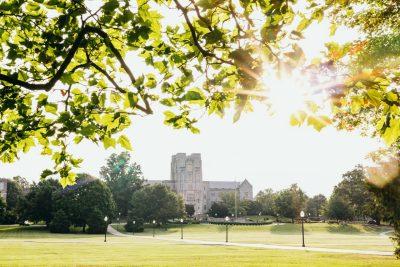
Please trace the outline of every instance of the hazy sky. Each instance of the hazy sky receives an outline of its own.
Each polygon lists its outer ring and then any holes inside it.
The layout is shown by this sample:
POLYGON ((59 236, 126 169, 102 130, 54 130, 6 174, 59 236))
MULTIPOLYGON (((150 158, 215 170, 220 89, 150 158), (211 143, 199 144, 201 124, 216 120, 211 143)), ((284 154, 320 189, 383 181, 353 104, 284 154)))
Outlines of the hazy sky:
MULTIPOLYGON (((194 135, 184 130, 175 130, 163 125, 161 114, 133 120, 133 126, 127 132, 132 141, 134 148, 132 158, 142 166, 145 178, 150 179, 169 179, 171 155, 179 152, 194 153, 202 153, 204 180, 241 180, 246 178, 253 184, 255 193, 259 190, 268 187, 278 190, 288 186, 293 183, 297 183, 310 195, 319 193, 330 194, 332 187, 341 179, 341 174, 350 169, 356 164, 362 161, 365 154, 379 146, 378 142, 361 137, 354 133, 338 132, 334 129, 329 127, 318 133, 310 127, 290 127, 288 122, 276 117, 271 117, 267 115, 264 108, 258 107, 254 113, 245 114, 238 123, 233 124, 230 116, 223 120, 216 117, 205 117, 199 125, 202 130, 201 134, 194 135)), ((10 177, 16 175, 21 175, 32 180, 37 180, 42 170, 54 166, 48 158, 40 156, 38 150, 34 149, 27 154, 23 154, 20 160, 13 164, 0 164, 0 171, 1 177, 10 177)), ((102 146, 97 146, 88 142, 72 148, 73 152, 85 159, 81 170, 97 176, 101 166, 105 164, 105 159, 112 153, 119 150, 104 150, 102 146)))
MULTIPOLYGON (((175 130, 163 125, 163 116, 159 114, 142 118, 133 118, 133 124, 126 134, 131 138, 134 149, 132 159, 141 165, 146 179, 169 179, 171 155, 180 152, 202 154, 204 180, 240 180, 247 178, 253 185, 255 194, 261 189, 268 187, 278 190, 288 186, 293 183, 297 183, 310 195, 321 193, 329 195, 334 185, 340 181, 341 175, 362 161, 366 153, 376 149, 381 145, 378 141, 360 137, 357 133, 338 132, 330 126, 319 133, 308 127, 289 127, 288 117, 272 117, 267 114, 265 107, 258 105, 254 113, 245 114, 238 123, 233 124, 231 115, 224 119, 213 117, 204 117, 199 124, 202 134, 194 135, 185 130, 175 130)), ((33 181, 37 181, 42 170, 54 166, 49 158, 40 156, 39 150, 33 149, 27 154, 23 154, 18 162, 11 164, 0 164, 0 177, 24 176, 33 181)), ((104 150, 102 146, 83 142, 78 146, 71 147, 72 151, 84 159, 81 170, 97 176, 101 167, 110 154, 121 150, 104 150)), ((312 26, 306 33, 302 46, 309 58, 316 56, 323 48, 324 42, 328 40, 329 24, 325 22, 312 26)), ((342 28, 338 30, 335 40, 342 42, 353 39, 358 34, 342 28)), ((133 66, 138 66, 133 62, 128 62, 133 66)))

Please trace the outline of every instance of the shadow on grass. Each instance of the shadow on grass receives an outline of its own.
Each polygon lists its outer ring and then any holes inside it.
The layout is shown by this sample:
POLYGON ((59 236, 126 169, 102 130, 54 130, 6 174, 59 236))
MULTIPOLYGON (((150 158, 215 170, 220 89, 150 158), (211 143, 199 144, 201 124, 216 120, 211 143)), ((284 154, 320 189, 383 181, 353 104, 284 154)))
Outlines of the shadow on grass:
MULTIPOLYGON (((301 224, 293 224, 289 223, 291 224, 273 225, 270 228, 270 232, 274 234, 294 234, 294 233, 298 234, 301 229, 301 224)), ((304 230, 307 231, 307 229, 304 230)))
POLYGON ((331 233, 346 234, 357 234, 361 233, 361 230, 352 225, 348 224, 339 224, 337 225, 328 225, 327 230, 327 231, 331 233))
POLYGON ((4 226, 4 225, 0 227, 0 238, 4 239, 11 238, 23 239, 24 238, 58 238, 62 237, 69 238, 84 238, 93 237, 98 236, 94 234, 82 233, 82 227, 71 227, 69 233, 50 233, 49 229, 44 225, 32 225, 28 226, 10 225, 4 226))

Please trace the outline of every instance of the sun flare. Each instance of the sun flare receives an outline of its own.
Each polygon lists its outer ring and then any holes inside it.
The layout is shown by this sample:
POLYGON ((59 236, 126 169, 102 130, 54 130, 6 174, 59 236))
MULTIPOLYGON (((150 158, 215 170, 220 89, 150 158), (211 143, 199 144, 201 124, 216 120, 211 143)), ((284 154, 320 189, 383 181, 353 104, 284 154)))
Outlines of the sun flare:
POLYGON ((271 110, 274 115, 288 117, 298 111, 306 108, 307 103, 310 99, 310 92, 312 88, 310 84, 303 78, 299 72, 295 71, 290 74, 286 73, 278 73, 274 70, 268 69, 263 76, 263 81, 271 110))

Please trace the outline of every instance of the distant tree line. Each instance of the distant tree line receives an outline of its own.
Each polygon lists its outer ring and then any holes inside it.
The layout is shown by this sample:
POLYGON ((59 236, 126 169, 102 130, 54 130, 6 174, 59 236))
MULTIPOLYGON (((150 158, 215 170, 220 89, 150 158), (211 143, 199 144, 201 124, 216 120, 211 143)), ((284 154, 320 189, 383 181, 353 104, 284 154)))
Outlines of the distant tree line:
MULTIPOLYGON (((239 200, 239 194, 231 192, 221 194, 219 202, 213 204, 208 212, 208 216, 217 217, 231 216, 237 212, 239 216, 265 215, 278 218, 288 218, 293 222, 298 219, 302 210, 305 212, 306 219, 310 220, 329 220, 338 222, 345 221, 363 221, 379 225, 382 220, 394 225, 396 221, 396 213, 385 208, 383 204, 384 196, 386 196, 387 202, 394 203, 392 207, 400 207, 399 205, 394 205, 399 200, 389 199, 390 195, 393 199, 396 194, 384 194, 385 190, 372 185, 366 180, 364 169, 360 166, 356 166, 354 169, 344 174, 341 181, 335 186, 329 199, 320 194, 310 197, 296 184, 293 184, 288 188, 275 192, 270 188, 260 191, 256 196, 254 200, 239 200), (235 202, 235 194, 237 198, 235 202)), ((391 188, 385 191, 392 192, 399 190, 396 186, 392 184, 391 188)))
MULTIPOLYGON (((106 215, 111 222, 117 218, 124 218, 127 222, 126 230, 131 231, 138 231, 143 230, 143 223, 155 221, 159 224, 166 224, 169 219, 180 218, 185 215, 185 208, 182 198, 163 185, 145 186, 143 177, 139 164, 131 163, 129 154, 125 152, 120 154, 112 154, 107 161, 106 165, 101 168, 100 179, 83 173, 77 175, 76 183, 62 188, 58 180, 48 178, 36 183, 29 184, 26 179, 19 177, 7 180, 7 197, 6 202, 0 197, 0 224, 23 224, 27 221, 36 223, 43 222, 51 232, 68 233, 73 227, 81 228, 83 232, 94 233, 104 233, 106 225, 104 219, 106 215)), ((194 207, 189 205, 186 209, 191 216, 194 212, 194 207)))

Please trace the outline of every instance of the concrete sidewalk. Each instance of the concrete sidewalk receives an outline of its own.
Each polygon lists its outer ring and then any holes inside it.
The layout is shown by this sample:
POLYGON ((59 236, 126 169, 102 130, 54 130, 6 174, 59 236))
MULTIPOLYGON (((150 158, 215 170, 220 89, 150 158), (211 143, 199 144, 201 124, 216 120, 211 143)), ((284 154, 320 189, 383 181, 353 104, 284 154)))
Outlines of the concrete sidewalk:
POLYGON ((368 250, 358 250, 340 249, 328 248, 306 247, 302 247, 279 245, 258 244, 252 243, 238 243, 228 242, 208 241, 188 239, 175 239, 159 237, 143 236, 136 235, 134 236, 121 233, 109 225, 107 230, 111 234, 117 236, 123 237, 151 239, 164 240, 162 241, 178 242, 191 244, 202 245, 209 245, 232 246, 244 247, 253 248, 264 249, 287 250, 307 251, 316 252, 335 253, 350 254, 374 255, 385 256, 392 256, 395 254, 393 252, 389 252, 368 250))

